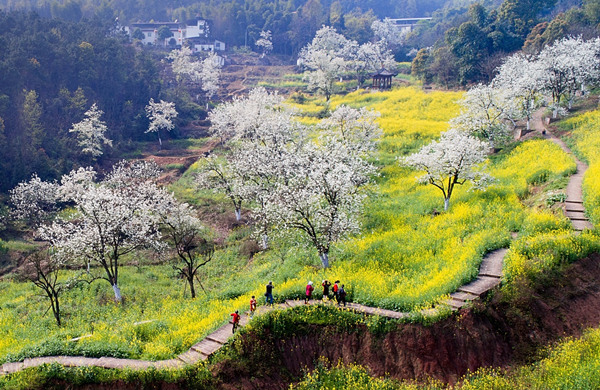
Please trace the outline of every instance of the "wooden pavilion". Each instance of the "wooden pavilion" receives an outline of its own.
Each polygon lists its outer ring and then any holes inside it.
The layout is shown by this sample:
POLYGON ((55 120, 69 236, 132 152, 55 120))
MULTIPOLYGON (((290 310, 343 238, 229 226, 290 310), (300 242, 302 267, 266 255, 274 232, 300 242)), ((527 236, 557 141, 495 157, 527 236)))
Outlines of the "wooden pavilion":
POLYGON ((392 78, 395 74, 391 72, 384 68, 383 68, 378 71, 372 75, 373 80, 372 85, 373 88, 382 89, 390 89, 392 85, 392 78))

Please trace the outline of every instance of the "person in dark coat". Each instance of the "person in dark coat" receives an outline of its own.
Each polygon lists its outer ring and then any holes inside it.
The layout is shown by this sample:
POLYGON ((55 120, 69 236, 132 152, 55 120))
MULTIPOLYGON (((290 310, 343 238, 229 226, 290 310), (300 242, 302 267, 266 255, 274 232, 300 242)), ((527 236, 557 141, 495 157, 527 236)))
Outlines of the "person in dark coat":
POLYGON ((273 292, 272 294, 273 289, 274 285, 273 287, 272 281, 268 281, 270 282, 266 285, 266 293, 265 291, 266 303, 272 305, 273 305, 273 292))
POLYGON ((331 284, 328 280, 324 280, 322 281, 323 293, 323 300, 329 299, 329 296, 331 284))
POLYGON ((344 285, 342 284, 338 291, 338 297, 339 297, 338 301, 338 305, 340 305, 342 302, 345 308, 346 305, 346 292, 344 288, 344 285))

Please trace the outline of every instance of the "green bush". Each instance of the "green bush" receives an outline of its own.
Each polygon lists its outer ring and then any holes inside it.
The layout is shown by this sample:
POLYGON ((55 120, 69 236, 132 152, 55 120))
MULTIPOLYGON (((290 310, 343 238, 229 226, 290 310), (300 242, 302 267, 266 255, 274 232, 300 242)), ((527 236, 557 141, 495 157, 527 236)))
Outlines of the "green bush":
POLYGON ((540 169, 527 177, 526 181, 528 185, 539 185, 544 183, 547 182, 552 174, 548 169, 540 169))

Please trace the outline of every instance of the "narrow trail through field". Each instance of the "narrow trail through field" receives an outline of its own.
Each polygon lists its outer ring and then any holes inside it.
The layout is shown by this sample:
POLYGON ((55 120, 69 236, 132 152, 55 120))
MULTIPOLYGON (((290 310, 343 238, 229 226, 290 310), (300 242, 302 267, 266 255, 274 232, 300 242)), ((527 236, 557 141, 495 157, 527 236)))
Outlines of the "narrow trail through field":
MULTIPOLYGON (((104 357, 96 358, 65 356, 57 356, 28 358, 21 362, 14 362, 4 363, 0 368, 0 375, 13 373, 31 367, 52 363, 57 363, 67 367, 93 366, 106 368, 142 370, 152 368, 180 368, 206 359, 223 346, 232 336, 232 324, 225 324, 194 345, 187 351, 172 359, 159 361, 150 361, 104 357)), ((503 261, 508 249, 502 248, 489 253, 483 258, 477 278, 471 282, 458 288, 456 292, 451 294, 449 299, 430 309, 423 310, 421 314, 428 315, 433 314, 442 308, 457 310, 483 295, 501 283, 503 261)), ((577 172, 571 176, 566 191, 566 215, 572 222, 574 230, 580 231, 586 228, 592 229, 594 227, 585 216, 585 211, 583 207, 581 186, 587 165, 583 163, 574 157, 577 163, 577 172)), ((345 309, 370 315, 377 315, 394 319, 400 319, 410 316, 405 312, 400 312, 353 303, 348 303, 345 309)), ((564 142, 549 132, 543 124, 541 109, 533 115, 533 129, 546 138, 559 145, 567 153, 572 155, 571 151, 564 142)), ((270 306, 260 306, 254 315, 260 315, 273 310, 285 310, 293 307, 305 305, 303 301, 295 300, 287 300, 283 303, 270 306)), ((247 314, 242 314, 239 325, 244 326, 251 320, 247 314)), ((311 305, 320 304, 334 306, 334 302, 310 301, 311 305)), ((92 336, 86 335, 80 338, 92 336)))
POLYGON ((532 120, 533 128, 543 136, 561 147, 564 152, 572 156, 576 162, 576 173, 571 176, 566 189, 566 199, 565 204, 566 216, 571 220, 574 230, 581 231, 585 229, 592 229, 593 226, 585 214, 585 209, 583 205, 583 201, 582 186, 585 173, 588 167, 586 164, 578 159, 564 142, 549 131, 544 124, 542 114, 544 110, 540 109, 534 113, 532 120))

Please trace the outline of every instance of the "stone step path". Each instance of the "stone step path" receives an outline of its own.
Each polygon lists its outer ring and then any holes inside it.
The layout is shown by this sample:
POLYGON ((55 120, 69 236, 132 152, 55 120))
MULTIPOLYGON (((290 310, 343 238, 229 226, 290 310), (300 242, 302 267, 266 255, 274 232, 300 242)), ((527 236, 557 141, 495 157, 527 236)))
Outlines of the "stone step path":
POLYGON ((566 189, 565 216, 570 219, 574 230, 578 231, 582 231, 586 229, 593 229, 593 226, 585 214, 585 210, 583 203, 582 185, 585 173, 588 167, 585 163, 581 161, 573 154, 571 150, 561 139, 557 137, 550 131, 546 127, 542 119, 543 110, 538 110, 533 116, 533 126, 544 138, 548 139, 558 145, 566 153, 572 156, 576 162, 576 172, 570 178, 566 189))
MULTIPOLYGON (((106 368, 144 370, 152 367, 160 369, 165 368, 177 369, 206 359, 223 346, 232 336, 232 325, 229 323, 222 326, 194 345, 187 351, 173 359, 158 361, 147 361, 101 357, 95 358, 60 356, 42 357, 26 359, 22 362, 14 362, 4 363, 0 368, 0 375, 13 373, 29 367, 34 367, 50 363, 58 363, 66 367, 87 366, 94 366, 106 368)), ((432 308, 421 310, 422 315, 434 315, 440 308, 449 307, 453 310, 458 310, 473 301, 479 299, 489 291, 501 283, 503 260, 507 251, 506 247, 488 253, 482 261, 477 279, 459 288, 451 294, 449 299, 432 308)), ((588 167, 577 159, 577 173, 571 176, 567 189, 567 198, 565 202, 565 214, 571 221, 575 230, 592 229, 592 225, 585 215, 581 187, 585 171, 588 167)), ((346 304, 346 309, 370 315, 376 315, 396 319, 401 319, 411 315, 407 313, 372 307, 350 302, 346 304)), ((547 138, 561 146, 566 153, 573 154, 563 141, 551 134, 544 126, 541 119, 541 110, 533 118, 534 128, 547 138)), ((304 301, 288 300, 283 303, 271 306, 260 306, 255 315, 259 315, 273 310, 282 310, 303 305, 304 301)), ((246 325, 250 320, 248 314, 241 314, 240 326, 246 325)), ((309 304, 323 304, 313 301, 309 304)), ((325 304, 334 305, 331 301, 325 304)))

